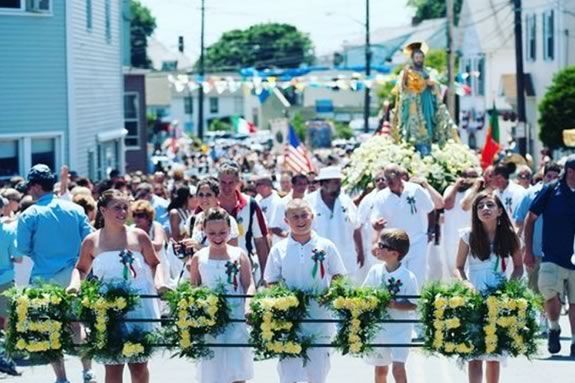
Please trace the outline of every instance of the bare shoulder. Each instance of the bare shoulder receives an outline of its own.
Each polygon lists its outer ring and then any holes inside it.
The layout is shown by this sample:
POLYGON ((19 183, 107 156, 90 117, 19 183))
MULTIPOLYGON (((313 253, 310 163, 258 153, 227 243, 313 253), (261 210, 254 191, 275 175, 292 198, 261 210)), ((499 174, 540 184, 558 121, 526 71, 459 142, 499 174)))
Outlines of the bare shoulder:
POLYGON ((97 240, 99 236, 100 230, 97 230, 87 235, 84 239, 82 243, 83 246, 86 246, 92 248, 96 247, 97 240))

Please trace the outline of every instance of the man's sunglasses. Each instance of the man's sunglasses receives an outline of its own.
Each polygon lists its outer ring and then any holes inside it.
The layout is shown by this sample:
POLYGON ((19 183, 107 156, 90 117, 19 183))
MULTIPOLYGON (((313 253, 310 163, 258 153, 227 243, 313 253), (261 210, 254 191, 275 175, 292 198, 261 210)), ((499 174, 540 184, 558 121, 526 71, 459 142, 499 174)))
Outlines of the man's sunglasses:
POLYGON ((382 250, 395 251, 397 250, 385 243, 379 242, 378 244, 378 248, 382 250))

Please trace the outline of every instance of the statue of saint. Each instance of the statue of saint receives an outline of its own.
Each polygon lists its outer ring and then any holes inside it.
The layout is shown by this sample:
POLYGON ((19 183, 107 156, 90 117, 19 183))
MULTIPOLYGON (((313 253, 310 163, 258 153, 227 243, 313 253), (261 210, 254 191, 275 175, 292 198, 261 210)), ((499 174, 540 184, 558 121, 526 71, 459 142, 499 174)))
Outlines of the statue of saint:
POLYGON ((429 155, 431 151, 431 143, 437 143, 442 146, 446 141, 452 123, 446 108, 441 99, 441 89, 437 82, 433 79, 429 70, 424 67, 425 57, 429 47, 423 42, 415 42, 405 46, 404 53, 411 58, 411 62, 401 71, 394 91, 396 95, 396 102, 392 124, 392 131, 395 135, 399 135, 409 142, 413 143, 417 151, 423 156, 429 155))

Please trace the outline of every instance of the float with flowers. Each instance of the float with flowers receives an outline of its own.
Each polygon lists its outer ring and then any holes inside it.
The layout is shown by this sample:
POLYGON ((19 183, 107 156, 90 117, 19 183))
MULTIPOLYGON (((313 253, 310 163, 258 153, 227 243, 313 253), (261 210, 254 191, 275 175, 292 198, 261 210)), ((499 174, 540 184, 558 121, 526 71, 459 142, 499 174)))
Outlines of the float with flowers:
POLYGON ((73 348, 72 336, 69 326, 71 322, 71 299, 60 286, 45 285, 41 287, 28 287, 21 290, 14 288, 5 293, 11 300, 9 308, 8 323, 6 335, 6 350, 10 355, 26 357, 50 362, 62 358, 64 351, 70 352, 73 348))
POLYGON ((194 288, 189 284, 180 284, 177 289, 166 294, 172 318, 176 321, 174 326, 168 327, 165 333, 166 340, 176 350, 178 355, 193 359, 208 358, 213 354, 206 345, 205 336, 209 335, 214 336, 223 332, 226 326, 230 321, 228 304, 224 296, 218 291, 213 291, 207 288, 194 288))
POLYGON ((381 325, 380 321, 386 317, 386 310, 392 297, 388 290, 363 287, 359 288, 353 288, 342 279, 334 282, 327 292, 321 298, 321 302, 334 312, 340 320, 337 333, 334 342, 335 347, 344 354, 350 353, 355 356, 363 355, 371 350, 370 343, 381 325))
POLYGON ((416 150, 413 144, 399 138, 394 140, 391 136, 379 135, 371 137, 353 152, 349 162, 343 170, 344 174, 343 182, 346 188, 355 193, 359 193, 373 186, 373 178, 376 171, 389 164, 396 164, 402 166, 412 176, 425 178, 435 189, 441 193, 467 169, 471 167, 479 167, 479 160, 476 154, 468 146, 449 139, 442 147, 437 144, 432 145, 430 155, 422 157, 416 150))
MULTIPOLYGON (((168 347, 175 350, 177 356, 196 359, 210 357, 212 347, 219 347, 217 343, 205 343, 205 335, 217 335, 231 323, 243 318, 229 318, 228 301, 234 296, 226 296, 220 291, 183 284, 166 296, 170 309, 171 318, 166 318, 164 328, 148 332, 126 330, 127 314, 140 300, 154 297, 140 297, 123 284, 84 281, 78 295, 69 295, 62 288, 48 285, 29 287, 21 290, 13 289, 5 293, 11 299, 6 341, 6 349, 9 355, 30 357, 35 360, 52 361, 76 350, 78 346, 83 353, 101 360, 139 361, 148 358, 156 347, 168 347), (82 321, 87 328, 88 340, 81 345, 73 345, 70 327, 76 321, 82 321)), ((542 299, 520 282, 510 281, 490 290, 480 293, 460 283, 450 285, 435 283, 424 287, 418 302, 418 308, 425 336, 423 346, 430 353, 467 360, 484 355, 519 357, 531 357, 537 353, 536 331, 542 299)), ((324 294, 314 295, 286 288, 281 283, 259 292, 251 299, 250 312, 251 339, 249 344, 241 345, 254 347, 259 358, 305 357, 309 347, 324 347, 330 344, 315 344, 313 339, 300 334, 301 322, 326 321, 309 317, 309 300, 314 299, 329 307, 335 314, 340 326, 331 346, 346 354, 361 356, 370 350, 373 337, 379 328, 387 325, 387 310, 393 291, 388 285, 377 288, 356 288, 339 279, 324 294)))
POLYGON ((425 332, 424 349, 432 353, 468 360, 484 355, 495 356, 524 356, 529 358, 536 354, 537 350, 536 334, 538 327, 536 319, 541 309, 541 297, 533 293, 522 283, 515 281, 506 281, 497 287, 480 293, 460 283, 451 285, 431 284, 422 290, 419 308, 425 332))
POLYGON ((250 303, 251 312, 250 321, 252 326, 251 337, 252 344, 255 348, 256 356, 261 359, 277 357, 281 359, 288 357, 306 357, 306 351, 312 340, 300 336, 298 332, 301 324, 300 320, 305 318, 307 313, 307 305, 309 297, 302 291, 293 291, 280 284, 257 293, 250 303))

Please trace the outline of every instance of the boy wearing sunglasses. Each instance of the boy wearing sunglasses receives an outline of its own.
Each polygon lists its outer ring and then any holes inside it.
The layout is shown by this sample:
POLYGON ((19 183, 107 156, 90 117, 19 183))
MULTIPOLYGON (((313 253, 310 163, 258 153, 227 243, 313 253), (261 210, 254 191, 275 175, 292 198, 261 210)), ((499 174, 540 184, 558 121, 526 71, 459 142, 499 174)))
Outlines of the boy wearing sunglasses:
MULTIPOLYGON (((384 229, 381 233, 378 241, 374 243, 372 251, 373 255, 382 262, 373 266, 368 273, 363 285, 364 287, 384 288, 388 290, 392 296, 388 312, 391 320, 413 320, 416 307, 415 300, 404 296, 414 296, 418 292, 416 276, 404 266, 401 261, 409 251, 410 241, 406 232, 401 229, 384 229)), ((375 366, 375 383, 386 383, 390 363, 395 383, 407 383, 407 378, 405 366, 409 351, 409 347, 399 347, 383 348, 377 348, 365 359, 368 364, 375 366)), ((413 323, 389 323, 382 327, 374 339, 373 344, 407 344, 411 342, 413 329, 413 323)))

